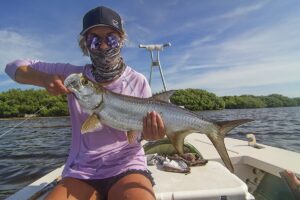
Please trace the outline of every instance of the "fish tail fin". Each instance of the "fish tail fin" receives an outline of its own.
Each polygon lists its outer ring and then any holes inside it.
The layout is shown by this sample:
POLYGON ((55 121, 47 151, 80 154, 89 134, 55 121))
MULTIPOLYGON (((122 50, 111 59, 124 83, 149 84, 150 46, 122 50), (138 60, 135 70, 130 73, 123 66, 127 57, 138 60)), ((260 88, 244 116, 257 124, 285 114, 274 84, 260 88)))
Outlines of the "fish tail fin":
POLYGON ((224 136, 225 137, 227 133, 236 127, 245 123, 247 123, 255 120, 249 119, 237 119, 239 120, 236 120, 222 121, 214 123, 217 124, 220 128, 220 134, 224 136))
POLYGON ((218 134, 209 134, 207 135, 209 139, 210 139, 220 156, 226 167, 233 173, 234 171, 234 169, 231 161, 228 154, 227 150, 225 146, 224 139, 227 133, 233 129, 234 128, 240 125, 254 120, 248 119, 242 119, 238 120, 224 121, 214 123, 219 127, 218 134))

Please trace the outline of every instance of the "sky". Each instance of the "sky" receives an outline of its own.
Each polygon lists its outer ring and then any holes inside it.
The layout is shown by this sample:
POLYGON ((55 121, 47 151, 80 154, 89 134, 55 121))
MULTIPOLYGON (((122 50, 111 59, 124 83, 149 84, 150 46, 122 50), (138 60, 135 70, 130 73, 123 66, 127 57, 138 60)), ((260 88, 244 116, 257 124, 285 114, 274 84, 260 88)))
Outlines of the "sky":
MULTIPOLYGON (((166 83, 167 89, 178 89, 195 88, 204 89, 219 96, 248 94, 255 95, 267 95, 275 93, 290 97, 300 97, 300 0, 283 1, 279 0, 224 1, 214 0, 128 0, 124 1, 110 0, 48 0, 2 0, 0 8, 0 92, 15 88, 27 89, 33 86, 15 83, 4 72, 6 64, 16 59, 35 59, 47 62, 68 63, 76 65, 84 65, 90 62, 89 58, 83 56, 78 46, 78 37, 82 27, 82 17, 89 10, 97 6, 103 5, 111 8, 119 13, 123 19, 128 36, 125 46, 122 51, 126 64, 149 78, 151 62, 149 53, 146 49, 138 48, 139 44, 161 44, 171 42, 171 47, 164 48, 160 55, 160 60, 166 83)), ((151 85, 153 92, 161 91, 163 87, 158 68, 153 69, 151 85)))

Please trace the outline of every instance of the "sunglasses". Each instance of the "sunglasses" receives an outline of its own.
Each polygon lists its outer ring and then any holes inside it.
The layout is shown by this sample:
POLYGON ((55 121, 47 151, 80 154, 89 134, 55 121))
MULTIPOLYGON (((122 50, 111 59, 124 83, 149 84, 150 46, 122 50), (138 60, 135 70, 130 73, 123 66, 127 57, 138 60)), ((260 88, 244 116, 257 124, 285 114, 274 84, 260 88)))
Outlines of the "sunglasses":
POLYGON ((88 34, 86 38, 86 42, 87 46, 90 50, 99 50, 102 43, 105 42, 106 45, 111 48, 116 48, 120 47, 120 38, 113 34, 109 34, 107 35, 103 38, 95 34, 88 34))

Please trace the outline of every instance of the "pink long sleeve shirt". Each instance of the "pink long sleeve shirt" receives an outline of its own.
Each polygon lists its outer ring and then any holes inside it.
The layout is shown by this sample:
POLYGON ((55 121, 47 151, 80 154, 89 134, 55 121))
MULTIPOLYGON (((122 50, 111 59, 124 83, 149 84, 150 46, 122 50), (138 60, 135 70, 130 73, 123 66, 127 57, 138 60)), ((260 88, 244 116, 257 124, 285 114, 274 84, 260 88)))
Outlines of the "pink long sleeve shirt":
MULTIPOLYGON (((114 176, 131 169, 142 170, 146 170, 146 162, 143 149, 140 143, 129 144, 125 132, 119 131, 108 126, 103 126, 95 131, 83 135, 80 131, 83 123, 89 115, 83 111, 77 101, 72 94, 68 94, 68 103, 72 128, 72 138, 70 151, 62 175, 64 177, 71 177, 85 179, 101 179, 114 176)), ((70 64, 52 63, 48 63, 32 60, 17 60, 7 64, 5 71, 15 81, 15 72, 19 66, 29 66, 36 70, 47 73, 60 75, 64 78, 73 73, 83 73, 88 77, 93 80, 91 73, 91 65, 81 66, 75 66, 70 64)), ((151 96, 151 89, 145 77, 131 68, 127 66, 122 75, 114 82, 106 86, 107 89, 117 93, 138 97, 147 98, 151 96)))

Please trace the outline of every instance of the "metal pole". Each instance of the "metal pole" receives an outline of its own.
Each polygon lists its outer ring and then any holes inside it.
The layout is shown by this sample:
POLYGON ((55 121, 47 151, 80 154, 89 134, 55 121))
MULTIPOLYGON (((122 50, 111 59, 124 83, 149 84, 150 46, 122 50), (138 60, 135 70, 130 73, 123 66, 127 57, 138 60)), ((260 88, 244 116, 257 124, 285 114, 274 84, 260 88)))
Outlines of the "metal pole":
POLYGON ((167 89, 163 73, 162 68, 160 62, 159 51, 162 51, 164 47, 168 47, 171 46, 171 43, 168 43, 164 44, 152 44, 146 45, 140 44, 139 47, 142 48, 146 48, 150 53, 151 60, 150 73, 149 83, 151 87, 151 83, 153 67, 157 66, 159 69, 161 77, 163 84, 164 90, 166 91, 167 89), (156 56, 156 60, 155 60, 153 55, 153 51, 155 51, 157 52, 156 56))
POLYGON ((159 51, 157 51, 158 65, 159 68, 162 81, 163 82, 164 90, 167 91, 167 90, 164 77, 162 70, 162 68, 160 64, 159 55, 159 51))
POLYGON ((149 84, 151 88, 151 81, 152 77, 153 65, 154 67, 153 62, 153 52, 152 51, 148 51, 150 52, 151 61, 152 60, 150 68, 150 73, 149 84))

